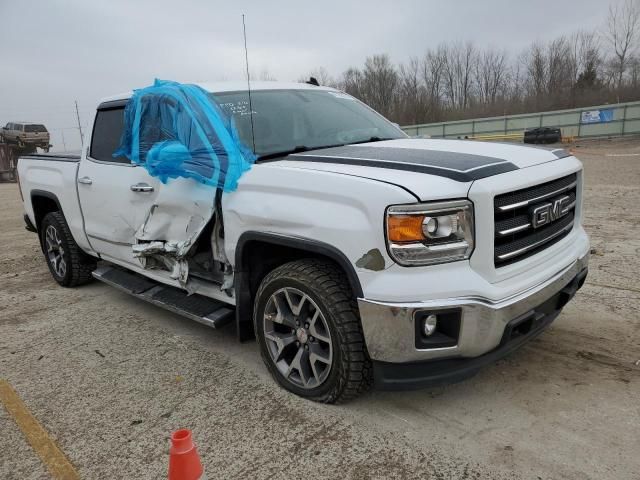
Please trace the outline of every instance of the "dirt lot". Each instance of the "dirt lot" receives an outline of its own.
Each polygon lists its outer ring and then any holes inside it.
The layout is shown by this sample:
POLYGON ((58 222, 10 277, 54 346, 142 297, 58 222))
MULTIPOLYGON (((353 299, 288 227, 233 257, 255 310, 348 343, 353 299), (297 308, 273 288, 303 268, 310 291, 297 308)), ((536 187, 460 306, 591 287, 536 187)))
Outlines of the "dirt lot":
MULTIPOLYGON (((263 366, 254 343, 236 344, 232 326, 218 332, 136 300, 97 282, 78 289, 61 289, 51 279, 34 236, 23 229, 21 206, 16 184, 0 184, 0 378, 8 381, 84 478, 166 478, 169 432, 180 427, 192 428, 209 478, 487 478, 640 479, 640 291, 640 141, 582 143, 574 149, 586 166, 586 226, 595 249, 587 283, 547 332, 520 351, 486 369, 470 381, 442 388, 415 392, 373 392, 344 406, 325 406, 305 401, 278 389, 263 366)), ((7 412, 0 407, 0 479, 48 479, 47 471, 7 412)))

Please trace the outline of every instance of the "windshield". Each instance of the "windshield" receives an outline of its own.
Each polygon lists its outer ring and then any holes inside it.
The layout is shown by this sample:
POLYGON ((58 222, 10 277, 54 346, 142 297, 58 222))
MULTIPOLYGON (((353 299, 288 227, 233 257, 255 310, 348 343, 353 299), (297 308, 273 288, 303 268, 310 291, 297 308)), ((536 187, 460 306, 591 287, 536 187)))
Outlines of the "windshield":
MULTIPOLYGON (((396 126, 356 99, 342 92, 322 90, 264 90, 251 92, 256 155, 260 157, 288 152, 297 149, 310 149, 385 139, 407 138, 405 134, 396 126)), ((233 117, 241 139, 248 147, 252 147, 251 123, 248 92, 215 93, 214 98, 224 111, 233 117)))

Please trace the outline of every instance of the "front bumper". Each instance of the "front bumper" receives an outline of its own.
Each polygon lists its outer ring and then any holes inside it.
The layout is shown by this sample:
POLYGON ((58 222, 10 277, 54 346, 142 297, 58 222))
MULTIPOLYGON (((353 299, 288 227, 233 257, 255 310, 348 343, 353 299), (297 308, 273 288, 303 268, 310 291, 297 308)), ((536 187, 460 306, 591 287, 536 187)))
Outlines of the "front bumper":
POLYGON ((468 297, 412 303, 385 303, 358 299, 363 329, 369 354, 374 362, 377 383, 383 387, 400 383, 406 386, 422 386, 447 381, 444 377, 453 377, 448 381, 454 381, 464 370, 470 370, 462 378, 476 372, 481 366, 505 355, 542 331, 559 313, 561 309, 583 284, 587 274, 588 256, 585 255, 543 283, 511 297, 495 302, 485 298, 468 297), (456 345, 434 348, 416 348, 416 313, 460 311, 461 321, 456 345), (531 320, 530 328, 516 339, 509 336, 515 324, 531 320))

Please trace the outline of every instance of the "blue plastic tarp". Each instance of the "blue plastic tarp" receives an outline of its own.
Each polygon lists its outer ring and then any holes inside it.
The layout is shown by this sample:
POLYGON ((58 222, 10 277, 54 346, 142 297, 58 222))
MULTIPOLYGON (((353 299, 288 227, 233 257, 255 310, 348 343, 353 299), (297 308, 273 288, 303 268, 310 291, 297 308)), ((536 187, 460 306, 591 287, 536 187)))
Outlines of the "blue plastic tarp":
POLYGON ((207 92, 198 86, 157 79, 152 86, 136 90, 126 105, 124 116, 124 129, 120 144, 113 157, 125 155, 133 163, 143 166, 152 176, 157 177, 164 183, 173 178, 184 177, 222 189, 226 192, 235 190, 241 175, 250 169, 256 158, 252 151, 241 142, 232 119, 224 113, 207 92))

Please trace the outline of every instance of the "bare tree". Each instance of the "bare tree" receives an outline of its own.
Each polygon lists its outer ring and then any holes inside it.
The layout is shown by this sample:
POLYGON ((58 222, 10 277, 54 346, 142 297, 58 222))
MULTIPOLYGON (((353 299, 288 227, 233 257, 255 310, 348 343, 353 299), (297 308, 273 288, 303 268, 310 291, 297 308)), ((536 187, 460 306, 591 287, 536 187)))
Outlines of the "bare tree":
POLYGON ((425 87, 427 98, 427 105, 428 111, 424 113, 432 121, 441 120, 443 79, 446 60, 447 47, 442 43, 436 50, 428 50, 422 61, 422 80, 425 87))
POLYGON ((578 78, 587 70, 596 72, 596 74, 601 75, 602 65, 602 58, 599 35, 594 31, 589 31, 581 30, 570 36, 569 41, 571 50, 570 55, 570 65, 573 82, 577 82, 578 78))
POLYGON ((474 79, 475 81, 478 100, 481 104, 488 105, 495 105, 499 95, 504 95, 506 88, 506 84, 508 73, 507 55, 505 51, 498 51, 491 49, 487 49, 478 56, 475 65, 474 79))
POLYGON ((635 56, 629 60, 629 82, 632 89, 637 90, 640 86, 640 56, 635 56))
POLYGON ((544 95, 546 91, 546 82, 548 70, 544 48, 540 43, 535 42, 521 58, 526 70, 526 94, 537 99, 544 95))
POLYGON ((463 110, 469 106, 471 97, 472 77, 472 72, 477 53, 472 43, 456 44, 446 49, 446 59, 444 67, 444 77, 445 93, 452 108, 456 109, 463 110))
POLYGON ((390 116, 394 109, 396 91, 398 84, 398 75, 388 55, 382 54, 366 58, 364 69, 362 74, 363 78, 362 91, 365 101, 375 109, 384 115, 390 116))
POLYGON ((511 105, 512 109, 515 105, 520 104, 525 94, 526 83, 526 76, 523 71, 526 64, 524 60, 524 54, 521 54, 516 60, 514 64, 512 65, 508 74, 509 79, 507 83, 507 90, 505 110, 505 115, 507 105, 511 105))
POLYGON ((364 101, 364 96, 363 89, 364 79, 362 73, 359 69, 355 68, 350 68, 343 73, 342 81, 340 82, 340 86, 342 90, 351 95, 364 101))
POLYGON ((615 3, 610 5, 606 26, 606 36, 613 50, 615 57, 616 87, 621 88, 623 81, 623 77, 630 60, 638 46, 640 39, 640 0, 625 0, 621 5, 615 3))
POLYGON ((548 43, 546 51, 548 68, 547 69, 546 93, 549 95, 562 95, 567 89, 571 87, 573 77, 571 75, 572 69, 569 43, 566 37, 562 36, 548 43))
POLYGON ((398 101, 400 109, 397 119, 403 122, 414 124, 420 123, 423 119, 426 108, 426 90, 422 82, 421 73, 421 64, 419 58, 410 58, 409 63, 400 65, 398 74, 399 80, 399 99, 398 101))

